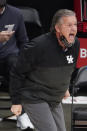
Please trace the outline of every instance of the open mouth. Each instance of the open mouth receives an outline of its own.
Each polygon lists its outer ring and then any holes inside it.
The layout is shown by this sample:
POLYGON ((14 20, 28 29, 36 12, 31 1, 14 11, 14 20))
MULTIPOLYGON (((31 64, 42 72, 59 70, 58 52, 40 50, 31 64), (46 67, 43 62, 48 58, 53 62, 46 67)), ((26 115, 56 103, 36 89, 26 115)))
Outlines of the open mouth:
POLYGON ((69 35, 70 40, 74 40, 75 38, 75 34, 71 33, 69 35))

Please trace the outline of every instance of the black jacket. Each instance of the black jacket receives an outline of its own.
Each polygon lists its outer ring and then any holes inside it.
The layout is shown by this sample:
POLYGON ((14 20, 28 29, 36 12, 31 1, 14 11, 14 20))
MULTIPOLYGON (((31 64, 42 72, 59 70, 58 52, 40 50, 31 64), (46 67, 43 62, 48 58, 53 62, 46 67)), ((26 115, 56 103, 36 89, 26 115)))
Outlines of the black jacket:
POLYGON ((31 103, 35 103, 43 101, 45 101, 49 103, 57 103, 61 101, 68 87, 70 79, 73 69, 75 66, 77 60, 79 49, 79 42, 77 38, 76 37, 75 43, 72 47, 68 48, 65 52, 62 48, 58 43, 58 41, 55 34, 51 33, 46 33, 48 34, 41 35, 41 36, 34 39, 22 50, 17 63, 16 65, 11 72, 11 78, 10 85, 11 93, 13 104, 19 104, 21 103, 21 99, 25 99, 27 102, 31 103))

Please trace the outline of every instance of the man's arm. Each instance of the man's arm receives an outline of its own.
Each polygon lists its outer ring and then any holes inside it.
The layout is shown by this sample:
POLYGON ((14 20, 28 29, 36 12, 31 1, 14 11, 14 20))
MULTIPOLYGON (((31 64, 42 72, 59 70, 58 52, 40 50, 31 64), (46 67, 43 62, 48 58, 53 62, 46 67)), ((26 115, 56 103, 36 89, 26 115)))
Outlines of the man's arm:
POLYGON ((23 87, 25 80, 27 74, 32 71, 32 68, 34 60, 35 59, 37 54, 36 51, 35 43, 33 42, 31 42, 27 44, 29 46, 27 46, 23 49, 20 51, 20 55, 18 57, 17 61, 13 67, 12 68, 10 72, 10 86, 9 84, 10 88, 10 94, 12 98, 12 103, 15 104, 21 104, 21 100, 19 95, 20 95, 21 88, 23 87))
POLYGON ((14 66, 10 72, 10 85, 9 83, 10 87, 10 93, 12 100, 12 105, 11 110, 14 114, 18 116, 19 115, 21 114, 22 108, 21 101, 21 97, 19 92, 20 92, 25 80, 27 72, 29 75, 29 73, 32 69, 32 64, 36 55, 35 53, 36 49, 34 45, 36 43, 31 42, 31 43, 26 44, 29 46, 27 46, 23 49, 22 49, 18 58, 18 61, 17 61, 15 66, 14 66))
POLYGON ((28 38, 27 33, 24 21, 22 14, 18 15, 20 16, 19 19, 18 23, 18 27, 15 33, 16 37, 17 45, 19 48, 20 50, 23 46, 24 48, 24 45, 28 44, 26 43, 29 42, 29 36, 28 38))

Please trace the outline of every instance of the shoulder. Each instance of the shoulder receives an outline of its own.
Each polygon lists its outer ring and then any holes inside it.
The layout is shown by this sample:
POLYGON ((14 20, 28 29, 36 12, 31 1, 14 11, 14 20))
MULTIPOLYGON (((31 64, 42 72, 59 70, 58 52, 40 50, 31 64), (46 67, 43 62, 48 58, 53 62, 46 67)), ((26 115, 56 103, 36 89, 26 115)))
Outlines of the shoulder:
POLYGON ((42 52, 46 51, 50 48, 54 46, 52 45, 55 45, 55 40, 53 35, 49 32, 50 33, 46 33, 39 36, 35 38, 30 41, 28 41, 30 42, 26 44, 25 47, 26 50, 33 49, 36 51, 34 52, 42 52))
POLYGON ((10 14, 14 14, 18 16, 18 15, 21 16, 22 14, 20 9, 13 6, 7 4, 6 10, 7 9, 9 13, 10 11, 10 14))
POLYGON ((35 50, 35 52, 39 50, 40 51, 44 50, 44 48, 45 50, 48 44, 47 40, 48 40, 47 32, 46 34, 45 34, 43 34, 35 38, 30 41, 24 46, 25 50, 27 50, 31 49, 35 50))
POLYGON ((75 47, 80 47, 80 42, 77 36, 75 39, 75 45, 74 43, 75 47))
POLYGON ((52 40, 52 36, 50 32, 48 33, 46 33, 39 36, 31 40, 33 42, 34 42, 39 46, 43 46, 44 47, 50 44, 51 44, 52 40))
POLYGON ((80 42, 78 38, 79 37, 75 37, 75 43, 80 44, 80 42))
POLYGON ((41 35, 33 39, 27 43, 24 47, 26 49, 30 49, 31 48, 32 49, 37 48, 37 49, 42 47, 43 49, 44 44, 43 44, 45 40, 45 34, 44 34, 42 35, 41 35))

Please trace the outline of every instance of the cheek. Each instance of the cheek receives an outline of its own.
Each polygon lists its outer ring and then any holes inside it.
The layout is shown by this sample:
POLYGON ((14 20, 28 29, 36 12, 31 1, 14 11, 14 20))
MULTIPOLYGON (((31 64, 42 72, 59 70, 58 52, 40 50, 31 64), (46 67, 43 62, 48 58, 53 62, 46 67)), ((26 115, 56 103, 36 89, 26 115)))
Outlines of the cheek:
POLYGON ((63 35, 66 37, 69 37, 69 31, 67 30, 65 31, 63 31, 63 35))
POLYGON ((76 29, 76 34, 77 32, 77 27, 76 29))
POLYGON ((63 34, 63 35, 68 36, 70 31, 69 29, 62 28, 62 30, 61 30, 63 34))

